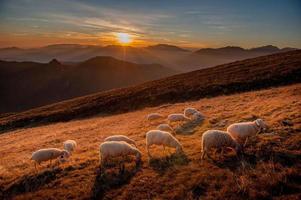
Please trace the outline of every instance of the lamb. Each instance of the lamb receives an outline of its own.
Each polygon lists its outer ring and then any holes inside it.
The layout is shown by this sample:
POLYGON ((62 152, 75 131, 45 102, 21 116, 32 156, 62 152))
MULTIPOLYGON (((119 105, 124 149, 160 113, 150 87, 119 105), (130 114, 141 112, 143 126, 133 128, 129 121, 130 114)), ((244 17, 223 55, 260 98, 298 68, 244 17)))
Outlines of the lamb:
POLYGON ((120 156, 133 155, 137 156, 136 157, 136 166, 140 163, 141 159, 141 153, 138 149, 123 141, 105 141, 107 142, 103 142, 100 146, 100 160, 101 168, 104 168, 107 159, 120 156))
POLYGON ((53 159, 55 159, 59 158, 59 161, 62 162, 67 158, 70 156, 69 152, 65 150, 63 150, 56 148, 48 148, 44 149, 41 149, 36 151, 32 153, 31 160, 34 160, 35 162, 35 169, 37 169, 36 164, 37 162, 40 166, 40 163, 46 161, 50 160, 50 166, 53 159))
POLYGON ((244 122, 231 124, 231 125, 227 127, 227 131, 229 135, 237 141, 245 146, 247 142, 249 137, 253 136, 261 132, 261 130, 263 130, 267 129, 267 125, 265 123, 262 119, 258 119, 252 122, 244 122))
POLYGON ((170 122, 185 121, 189 121, 190 119, 183 114, 179 113, 174 113, 176 114, 172 114, 168 115, 168 119, 170 122))
POLYGON ((104 139, 106 140, 103 141, 123 141, 133 145, 136 147, 137 147, 137 146, 134 140, 131 139, 126 136, 122 135, 112 135, 114 136, 110 136, 104 139))
POLYGON ((163 145, 164 150, 166 146, 172 147, 176 148, 176 153, 184 152, 183 151, 182 146, 178 140, 168 132, 163 131, 159 130, 151 130, 146 133, 146 147, 148 154, 148 155, 150 158, 152 157, 149 150, 149 147, 154 144, 157 145, 163 145))
POLYGON ((174 135, 175 135, 175 131, 170 125, 166 124, 161 124, 157 126, 157 129, 162 131, 166 131, 172 133, 174 135))
POLYGON ((198 112, 198 110, 194 108, 186 108, 184 111, 184 115, 187 117, 191 117, 194 113, 198 112))
POLYGON ((70 156, 71 155, 73 151, 74 151, 77 146, 77 145, 76 141, 72 140, 66 140, 63 144, 65 150, 69 152, 70 156))
POLYGON ((240 144, 235 141, 227 132, 218 130, 209 130, 204 133, 203 133, 201 142, 202 146, 202 152, 201 159, 203 160, 206 154, 209 158, 208 151, 213 148, 222 150, 221 154, 223 154, 223 152, 224 148, 228 147, 233 148, 236 152, 237 156, 241 151, 241 147, 240 144))
POLYGON ((164 117, 162 116, 164 115, 162 115, 158 113, 152 113, 147 115, 147 120, 151 121, 156 120, 164 117))

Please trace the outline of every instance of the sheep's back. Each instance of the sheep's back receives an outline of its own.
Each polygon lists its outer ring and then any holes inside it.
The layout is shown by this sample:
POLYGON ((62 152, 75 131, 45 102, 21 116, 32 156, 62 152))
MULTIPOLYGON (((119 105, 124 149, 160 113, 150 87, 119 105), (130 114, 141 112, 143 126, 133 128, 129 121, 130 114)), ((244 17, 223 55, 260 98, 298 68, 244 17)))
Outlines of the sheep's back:
POLYGON ((254 128, 252 123, 250 122, 243 122, 241 123, 236 123, 231 125, 227 128, 227 132, 234 138, 238 140, 242 140, 251 135, 254 134, 254 128))
POLYGON ((55 148, 51 149, 42 149, 37 151, 32 154, 32 158, 33 160, 42 161, 47 161, 47 160, 56 158, 61 154, 61 150, 57 149, 53 149, 55 148))
POLYGON ((214 130, 215 131, 210 130, 206 132, 205 132, 202 137, 202 145, 206 145, 204 146, 209 149, 212 148, 216 148, 224 146, 228 146, 231 145, 231 141, 232 139, 226 132, 222 131, 214 130))

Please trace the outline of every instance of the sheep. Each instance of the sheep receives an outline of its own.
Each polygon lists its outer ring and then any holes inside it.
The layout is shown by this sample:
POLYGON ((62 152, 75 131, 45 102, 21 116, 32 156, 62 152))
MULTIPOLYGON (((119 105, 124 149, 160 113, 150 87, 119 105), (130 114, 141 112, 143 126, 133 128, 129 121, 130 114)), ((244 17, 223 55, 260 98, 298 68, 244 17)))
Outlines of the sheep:
POLYGON ((164 115, 162 115, 158 113, 152 113, 147 115, 147 120, 151 121, 156 120, 164 117, 162 116, 164 115))
POLYGON ((175 131, 170 125, 166 124, 161 124, 157 126, 157 129, 162 131, 166 131, 172 133, 172 135, 175 135, 175 131))
POLYGON ((69 152, 70 156, 71 155, 73 151, 74 151, 77 146, 77 145, 76 141, 72 140, 66 140, 63 144, 65 150, 69 152))
POLYGON ((185 121, 189 121, 190 119, 183 114, 179 113, 174 113, 176 114, 172 114, 168 115, 168 119, 170 122, 185 121))
POLYGON ((104 139, 106 140, 103 141, 123 141, 133 145, 136 147, 137 147, 136 143, 134 143, 136 142, 126 136, 122 135, 112 135, 114 136, 110 136, 104 139))
POLYGON ((237 156, 241 151, 241 145, 234 140, 227 132, 218 130, 209 130, 205 132, 204 132, 202 136, 201 143, 202 147, 202 152, 201 159, 203 160, 206 154, 209 158, 208 151, 213 148, 222 150, 221 154, 223 154, 223 151, 225 147, 229 147, 233 148, 236 152, 237 156))
POLYGON ((100 164, 103 169, 107 159, 110 158, 121 156, 131 155, 135 155, 136 157, 136 168, 139 163, 140 163, 141 159, 141 153, 138 149, 123 141, 107 141, 100 144, 100 164))
POLYGON ((64 159, 68 158, 70 155, 68 151, 59 149, 57 148, 47 148, 45 149, 40 149, 32 153, 31 160, 35 161, 35 169, 37 169, 36 164, 37 162, 40 166, 40 163, 46 161, 50 160, 50 166, 52 161, 54 159, 60 158, 59 159, 59 161, 62 162, 64 161, 64 159))
POLYGON ((262 119, 258 119, 252 122, 244 122, 231 124, 231 125, 227 127, 227 131, 229 135, 237 141, 242 144, 244 143, 243 147, 244 146, 247 144, 248 138, 255 135, 263 130, 267 129, 267 125, 265 123, 262 119))
POLYGON ((184 152, 183 151, 182 146, 178 140, 168 132, 159 130, 151 130, 146 133, 146 147, 148 154, 149 158, 151 158, 152 157, 149 150, 149 147, 154 144, 157 145, 163 145, 164 150, 165 150, 165 146, 173 147, 176 148, 176 153, 184 152))
POLYGON ((195 113, 199 111, 198 110, 194 108, 186 108, 184 111, 184 115, 187 117, 189 117, 195 113))
POLYGON ((191 120, 198 120, 196 121, 204 120, 205 117, 204 116, 201 112, 198 111, 193 114, 192 115, 191 120))

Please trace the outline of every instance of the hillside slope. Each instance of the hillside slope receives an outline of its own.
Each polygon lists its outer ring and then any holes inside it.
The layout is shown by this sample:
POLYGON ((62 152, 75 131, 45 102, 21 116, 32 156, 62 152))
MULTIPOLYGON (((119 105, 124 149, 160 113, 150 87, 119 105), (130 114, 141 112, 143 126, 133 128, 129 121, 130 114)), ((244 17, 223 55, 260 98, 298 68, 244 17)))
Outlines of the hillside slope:
POLYGON ((166 103, 178 102, 198 99, 202 97, 214 96, 218 95, 250 90, 298 82, 301 82, 301 50, 300 50, 260 57, 218 66, 210 68, 173 76, 131 87, 112 90, 46 106, 16 114, 8 115, 0 117, 0 130, 4 131, 9 128, 20 127, 35 123, 68 120, 76 118, 98 114, 120 113, 148 106, 154 106, 166 103))
POLYGON ((141 83, 148 81, 157 79, 175 74, 175 71, 157 64, 142 65, 118 60, 111 57, 96 57, 75 65, 65 65, 53 60, 47 64, 28 62, 12 62, 0 61, 0 113, 7 112, 16 112, 72 98, 120 87, 124 87, 141 83))
POLYGON ((182 103, 164 105, 159 107, 145 108, 138 111, 109 116, 98 116, 82 120, 74 120, 69 122, 55 123, 44 126, 15 130, 0 135, 0 199, 129 199, 133 200, 150 199, 167 199, 171 200, 186 199, 248 199, 252 200, 261 199, 274 199, 278 200, 291 199, 300 199, 301 189, 301 84, 217 97, 182 103), (155 158, 148 162, 147 153, 145 149, 145 132, 156 127, 147 122, 146 115, 153 112, 158 112, 166 116, 171 113, 182 112, 185 107, 194 107, 201 111, 206 117, 205 121, 197 127, 192 134, 180 134, 176 136, 183 146, 185 154, 180 156, 170 155, 175 150, 169 148, 163 153, 162 147, 152 147, 151 151, 155 158), (270 128, 263 134, 250 139, 242 159, 238 160, 233 151, 227 151, 224 156, 214 155, 212 160, 208 159, 201 163, 201 134, 208 129, 216 129, 225 130, 228 125, 235 122, 253 120, 259 117, 263 118, 270 128), (143 165, 136 171, 134 167, 134 162, 127 164, 124 174, 118 174, 118 165, 111 164, 108 168, 107 175, 101 175, 99 169, 99 144, 108 136, 113 134, 125 134, 136 141, 138 147, 142 152, 143 165), (39 148, 52 147, 62 148, 62 142, 67 139, 73 139, 77 141, 78 147, 74 153, 71 161, 53 169, 46 163, 39 167, 39 172, 35 171, 33 163, 29 159, 32 152, 39 148))

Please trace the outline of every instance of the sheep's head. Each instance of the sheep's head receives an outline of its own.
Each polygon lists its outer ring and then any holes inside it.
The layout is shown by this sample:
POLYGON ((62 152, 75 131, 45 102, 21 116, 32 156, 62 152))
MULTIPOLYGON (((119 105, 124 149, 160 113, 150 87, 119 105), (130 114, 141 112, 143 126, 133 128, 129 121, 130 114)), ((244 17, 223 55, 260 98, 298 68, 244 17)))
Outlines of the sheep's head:
POLYGON ((192 117, 193 120, 199 120, 204 119, 204 115, 203 114, 199 112, 195 112, 192 117))
POLYGON ((59 157, 59 162, 62 163, 66 162, 69 157, 70 157, 70 153, 67 151, 65 150, 64 149, 59 157))
POLYGON ((261 119, 256 119, 258 120, 255 120, 256 125, 259 127, 264 131, 267 129, 267 126, 265 122, 261 119))

